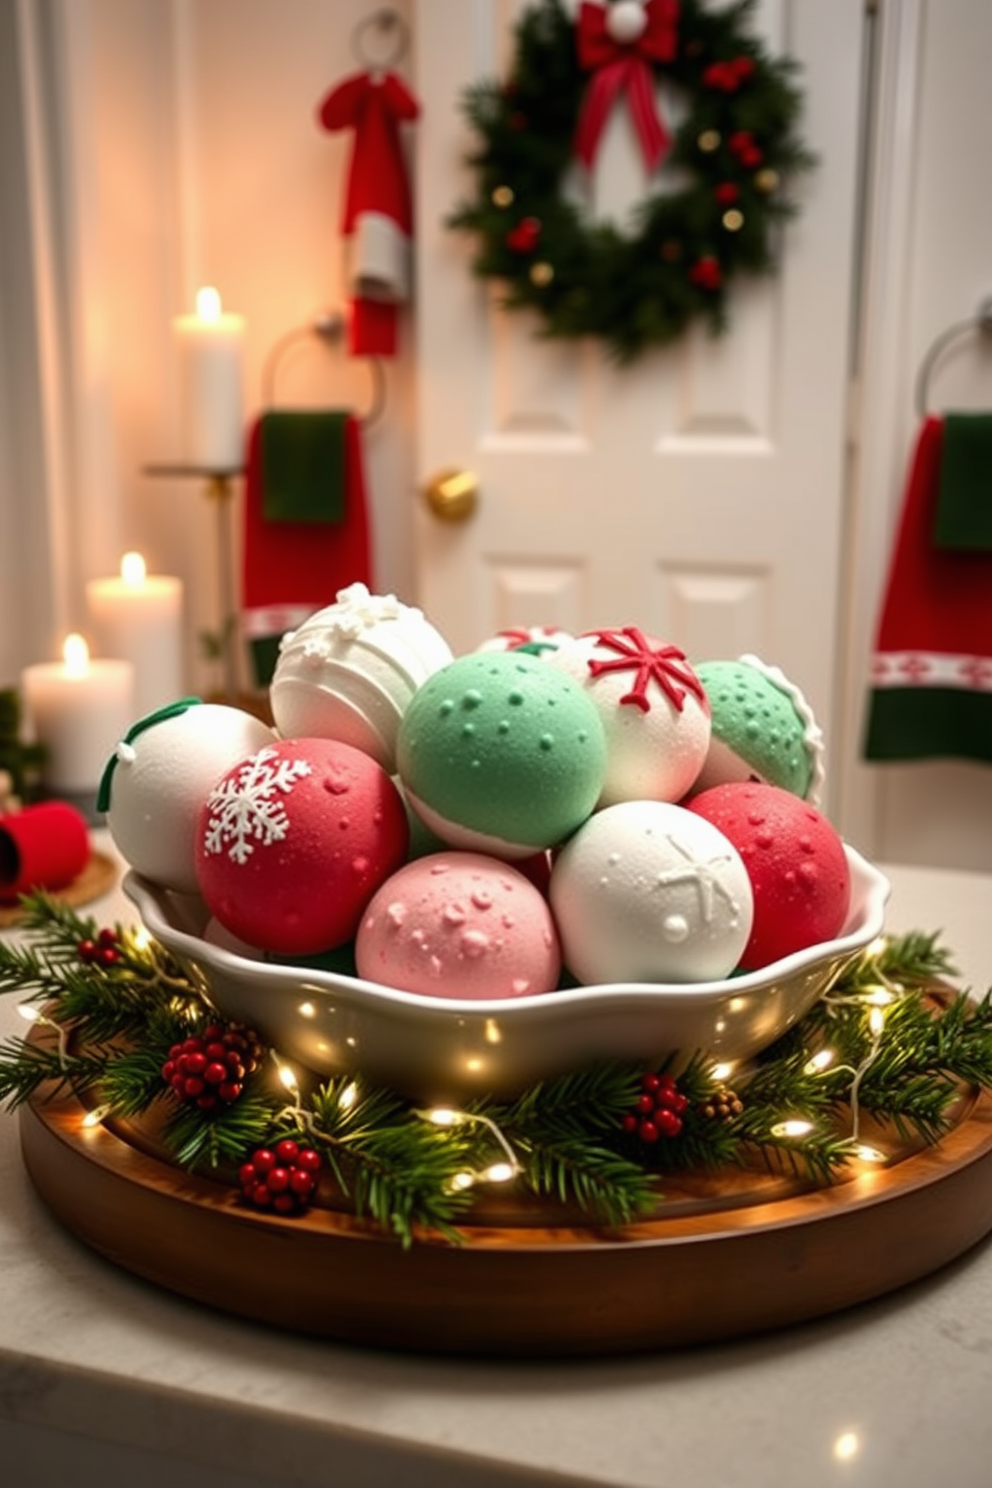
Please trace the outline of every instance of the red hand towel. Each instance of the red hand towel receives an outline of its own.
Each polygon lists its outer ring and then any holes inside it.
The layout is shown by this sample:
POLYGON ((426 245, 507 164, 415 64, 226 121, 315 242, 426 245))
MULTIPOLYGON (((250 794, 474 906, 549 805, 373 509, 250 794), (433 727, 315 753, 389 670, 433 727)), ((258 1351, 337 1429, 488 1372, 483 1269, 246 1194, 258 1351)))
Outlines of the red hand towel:
POLYGON ((934 522, 939 491, 944 421, 932 416, 922 425, 911 467, 879 622, 869 693, 865 756, 868 760, 902 760, 955 757, 992 763, 992 554, 947 551, 934 545, 934 522))
POLYGON ((250 430, 246 460, 243 547, 243 631, 248 641, 257 685, 263 687, 271 680, 282 635, 302 623, 314 611, 333 603, 337 591, 358 580, 372 588, 370 543, 365 485, 358 419, 348 415, 344 439, 345 507, 341 522, 271 521, 264 516, 265 495, 260 431, 261 419, 257 419, 250 430))

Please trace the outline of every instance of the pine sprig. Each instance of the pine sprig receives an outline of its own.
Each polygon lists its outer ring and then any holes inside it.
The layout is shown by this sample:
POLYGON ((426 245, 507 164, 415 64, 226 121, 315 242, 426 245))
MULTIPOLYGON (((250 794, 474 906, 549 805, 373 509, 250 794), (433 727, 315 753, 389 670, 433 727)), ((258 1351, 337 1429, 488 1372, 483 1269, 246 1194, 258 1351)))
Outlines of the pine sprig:
POLYGON ((237 1100, 207 1112, 172 1093, 162 1072, 174 1046, 217 1019, 197 988, 159 945, 118 926, 112 935, 115 954, 103 965, 82 958, 82 948, 99 935, 94 922, 39 894, 26 905, 31 945, 0 944, 0 989, 23 993, 47 1028, 44 1038, 9 1039, 0 1046, 0 1101, 10 1107, 69 1088, 124 1120, 162 1106, 161 1138, 177 1164, 222 1172, 289 1134, 317 1147, 353 1210, 408 1245, 421 1233, 457 1242, 479 1186, 508 1175, 534 1195, 577 1207, 596 1222, 618 1227, 657 1210, 665 1174, 763 1162, 771 1171, 791 1171, 813 1184, 832 1183, 857 1151, 859 1122, 865 1114, 905 1138, 934 1143, 946 1132, 963 1091, 992 1088, 992 991, 979 1001, 962 994, 929 995, 934 979, 952 973, 951 958, 936 935, 895 936, 858 957, 798 1025, 735 1077, 734 1100, 713 1120, 722 1092, 711 1059, 698 1053, 676 1069, 681 1115, 676 1129, 647 1147, 626 1128, 646 1072, 609 1062, 536 1083, 511 1100, 476 1099, 462 1112, 421 1111, 394 1093, 344 1075, 296 1092, 291 1105, 266 1066, 249 1074, 237 1100))
POLYGON ((474 1170, 476 1139, 469 1123, 462 1123, 441 1138, 438 1130, 396 1096, 383 1090, 367 1089, 347 1075, 321 1085, 311 1098, 309 1111, 301 1124, 326 1158, 343 1193, 351 1197, 357 1216, 369 1215, 408 1247, 417 1227, 436 1231, 455 1243, 462 1238, 454 1222, 469 1209, 473 1196, 458 1183, 459 1175, 474 1170))

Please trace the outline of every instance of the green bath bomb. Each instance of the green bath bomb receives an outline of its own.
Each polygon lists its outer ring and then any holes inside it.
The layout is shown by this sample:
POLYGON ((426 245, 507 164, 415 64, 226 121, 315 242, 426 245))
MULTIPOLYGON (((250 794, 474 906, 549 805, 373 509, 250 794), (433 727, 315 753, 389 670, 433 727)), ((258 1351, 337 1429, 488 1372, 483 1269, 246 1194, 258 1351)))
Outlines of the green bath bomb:
POLYGON ((781 671, 749 655, 738 659, 697 663, 695 670, 706 691, 712 714, 709 754, 693 788, 693 795, 723 783, 754 781, 777 786, 817 805, 823 786, 823 735, 803 694, 781 671))
POLYGON ((397 751, 398 771, 408 803, 429 829, 453 847, 484 852, 506 859, 522 858, 562 842, 590 816, 601 792, 606 768, 606 738, 597 710, 579 683, 536 658, 516 652, 463 655, 434 674, 417 690, 401 721, 397 751))

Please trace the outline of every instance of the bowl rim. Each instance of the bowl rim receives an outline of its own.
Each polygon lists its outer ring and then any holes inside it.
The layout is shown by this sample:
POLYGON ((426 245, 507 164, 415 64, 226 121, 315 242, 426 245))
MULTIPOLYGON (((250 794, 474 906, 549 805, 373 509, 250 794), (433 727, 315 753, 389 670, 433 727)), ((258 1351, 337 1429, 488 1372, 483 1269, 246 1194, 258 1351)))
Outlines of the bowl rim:
POLYGON ((409 992, 341 972, 246 957, 175 926, 169 921, 162 901, 175 897, 202 906, 200 898, 157 885, 129 868, 122 882, 122 890, 138 909, 147 930, 176 954, 234 976, 262 977, 275 986, 285 984, 297 992, 304 983, 308 992, 340 995, 343 988, 352 989, 380 1004, 444 1017, 511 1017, 518 1022, 541 1017, 552 1007, 564 1011, 623 996, 636 1002, 664 999, 693 1000, 700 1004, 763 990, 788 980, 833 957, 845 958, 864 949, 883 931, 885 906, 892 890, 888 878, 852 846, 843 843, 853 879, 860 887, 860 913, 856 924, 834 939, 816 944, 754 970, 726 979, 703 982, 664 983, 620 982, 569 987, 517 998, 479 999, 439 997, 409 992))

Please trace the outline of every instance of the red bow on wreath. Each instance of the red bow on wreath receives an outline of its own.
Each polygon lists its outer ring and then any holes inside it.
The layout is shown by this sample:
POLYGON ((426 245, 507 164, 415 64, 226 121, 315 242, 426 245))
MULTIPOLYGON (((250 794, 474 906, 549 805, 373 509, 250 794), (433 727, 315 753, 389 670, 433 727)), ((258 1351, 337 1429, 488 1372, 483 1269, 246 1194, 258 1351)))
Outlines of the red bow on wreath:
POLYGON ((656 108, 651 63, 672 60, 676 53, 676 31, 679 8, 677 0, 648 0, 643 6, 635 0, 622 0, 609 7, 583 0, 578 18, 577 48, 580 67, 593 73, 583 100, 574 141, 575 154, 591 170, 598 142, 614 100, 625 92, 648 172, 654 171, 669 147, 670 139, 656 108))

